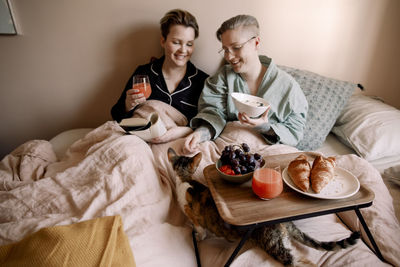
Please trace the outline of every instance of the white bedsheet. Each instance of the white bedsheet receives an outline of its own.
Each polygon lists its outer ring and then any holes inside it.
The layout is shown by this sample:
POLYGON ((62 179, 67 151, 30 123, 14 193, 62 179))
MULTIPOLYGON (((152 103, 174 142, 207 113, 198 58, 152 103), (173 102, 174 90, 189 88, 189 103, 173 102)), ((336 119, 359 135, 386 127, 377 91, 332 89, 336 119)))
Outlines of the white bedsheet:
MULTIPOLYGON (((45 141, 37 142, 35 146, 20 147, 17 154, 13 154, 14 160, 36 157, 40 159, 38 165, 47 167, 37 169, 46 171, 38 172, 39 177, 31 180, 19 181, 14 174, 6 171, 0 173, 0 245, 19 240, 27 234, 47 226, 72 223, 92 218, 120 214, 123 219, 124 229, 129 239, 137 266, 196 266, 196 262, 191 237, 191 228, 187 225, 183 215, 176 206, 171 177, 171 168, 166 157, 166 151, 169 146, 179 149, 182 139, 166 144, 149 146, 136 136, 127 136, 115 122, 107 122, 87 134, 72 145, 61 159, 57 160, 49 143, 45 141), (46 153, 42 153, 38 146, 43 146, 46 153), (48 155, 48 161, 44 160, 43 155, 48 155)), ((395 216, 391 198, 378 171, 367 162, 354 155, 338 156, 338 165, 350 171, 359 179, 360 183, 374 191, 376 198, 372 206, 361 211, 385 259, 395 266, 399 266, 400 244, 400 226, 395 216)), ((263 156, 285 153, 296 152, 295 148, 282 145, 269 146, 256 134, 241 127, 236 123, 230 123, 217 141, 202 144, 203 159, 201 167, 196 174, 201 179, 202 172, 201 168, 215 161, 223 147, 227 144, 246 142, 252 147, 256 147, 263 156)), ((358 242, 356 246, 335 252, 318 251, 299 244, 294 244, 296 250, 302 253, 319 266, 385 266, 363 242, 358 242)), ((334 214, 294 222, 304 231, 319 240, 337 240, 346 237, 351 233, 334 214)), ((222 266, 235 247, 235 243, 229 243, 221 239, 209 238, 199 243, 202 266, 222 266)), ((282 266, 262 251, 247 244, 231 266, 282 266)), ((353 230, 361 229, 355 212, 340 213, 341 219, 353 230)), ((9 157, 2 164, 11 163, 9 157)), ((368 243, 364 232, 363 239, 368 243)))
MULTIPOLYGON (((370 162, 380 173, 385 184, 388 188, 391 195, 393 199, 393 203, 397 219, 400 221, 400 158, 396 156, 397 157, 388 157, 375 160, 370 162), (393 171, 396 169, 398 171, 393 171)), ((327 156, 345 155, 352 154, 356 155, 356 152, 354 150, 340 142, 338 138, 331 132, 327 137, 326 141, 323 144, 317 151, 327 156)))

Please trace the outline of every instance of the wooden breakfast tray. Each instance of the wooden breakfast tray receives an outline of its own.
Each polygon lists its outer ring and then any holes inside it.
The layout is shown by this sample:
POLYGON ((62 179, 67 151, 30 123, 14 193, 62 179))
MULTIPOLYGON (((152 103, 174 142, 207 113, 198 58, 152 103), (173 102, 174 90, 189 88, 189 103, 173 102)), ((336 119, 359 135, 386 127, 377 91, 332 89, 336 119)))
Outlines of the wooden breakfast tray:
MULTIPOLYGON (((216 169, 215 163, 206 167, 203 172, 219 212, 224 221, 233 225, 241 226, 269 222, 274 223, 311 217, 348 210, 370 206, 374 198, 374 193, 368 189, 361 185, 359 191, 351 197, 343 199, 329 200, 312 198, 296 192, 284 184, 284 188, 282 194, 276 198, 268 201, 259 199, 253 192, 251 186, 251 180, 243 184, 238 185, 227 182, 221 179, 216 169)), ((301 153, 291 153, 265 157, 267 167, 270 164, 279 164, 283 170, 290 162, 301 153)), ((311 159, 319 154, 314 153, 304 153, 311 159)))

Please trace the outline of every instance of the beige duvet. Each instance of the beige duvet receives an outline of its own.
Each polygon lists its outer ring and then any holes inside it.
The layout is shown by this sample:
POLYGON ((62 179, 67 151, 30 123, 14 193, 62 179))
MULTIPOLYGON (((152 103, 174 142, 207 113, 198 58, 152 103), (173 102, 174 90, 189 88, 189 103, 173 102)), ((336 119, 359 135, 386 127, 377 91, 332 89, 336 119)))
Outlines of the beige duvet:
MULTIPOLYGON (((138 137, 131 135, 126 135, 116 122, 110 121, 100 126, 72 145, 62 159, 57 159, 50 143, 43 140, 33 140, 22 145, 1 161, 0 166, 0 245, 10 244, 44 227, 69 224, 99 217, 118 215, 122 217, 125 232, 128 237, 137 266, 196 266, 196 260, 191 237, 191 228, 176 205, 171 175, 173 174, 166 156, 167 147, 174 147, 179 153, 183 140, 177 140, 167 144, 149 145, 138 137)), ((354 155, 337 156, 338 166, 347 169, 359 179, 360 183, 374 191, 376 197, 372 206, 361 211, 387 263, 381 262, 367 246, 370 242, 363 231, 363 242, 358 242, 356 246, 336 252, 319 251, 294 242, 293 249, 298 253, 302 253, 318 266, 400 266, 400 226, 395 216, 391 197, 378 172, 366 161, 354 155)), ((201 144, 203 158, 200 168, 195 174, 196 178, 203 182, 202 169, 216 160, 225 145, 245 142, 264 156, 286 153, 297 152, 295 148, 283 145, 268 146, 258 134, 236 122, 228 124, 221 136, 214 141, 201 144)), ((320 240, 337 240, 348 236, 350 231, 343 223, 347 224, 353 230, 360 230, 360 224, 354 212, 346 212, 338 215, 329 215, 296 221, 300 229, 320 240)), ((211 237, 199 243, 199 248, 202 266, 223 266, 237 244, 211 237)), ((231 266, 282 266, 262 250, 246 244, 231 266)), ((158 110, 168 127, 185 123, 182 115, 168 105, 155 103, 151 103, 148 107, 142 110, 141 117, 153 110, 158 110)))

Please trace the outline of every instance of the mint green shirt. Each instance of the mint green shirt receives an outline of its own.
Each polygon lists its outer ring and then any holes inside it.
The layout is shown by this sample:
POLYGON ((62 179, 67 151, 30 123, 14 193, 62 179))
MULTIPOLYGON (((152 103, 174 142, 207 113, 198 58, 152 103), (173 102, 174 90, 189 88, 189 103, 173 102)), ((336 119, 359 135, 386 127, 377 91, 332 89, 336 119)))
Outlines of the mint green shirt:
MULTIPOLYGON (((303 92, 298 84, 292 76, 281 70, 273 63, 271 59, 265 56, 260 56, 260 61, 267 69, 259 87, 256 95, 265 99, 270 103, 271 107, 268 114, 269 125, 274 131, 277 136, 278 143, 296 146, 303 136, 303 130, 305 126, 308 104, 303 92)), ((223 130, 228 121, 238 120, 238 113, 231 96, 231 92, 238 92, 250 94, 246 81, 238 74, 233 71, 230 65, 225 65, 214 75, 207 79, 198 103, 198 113, 190 122, 190 126, 196 128, 206 122, 213 128, 212 139, 217 138, 223 130)))

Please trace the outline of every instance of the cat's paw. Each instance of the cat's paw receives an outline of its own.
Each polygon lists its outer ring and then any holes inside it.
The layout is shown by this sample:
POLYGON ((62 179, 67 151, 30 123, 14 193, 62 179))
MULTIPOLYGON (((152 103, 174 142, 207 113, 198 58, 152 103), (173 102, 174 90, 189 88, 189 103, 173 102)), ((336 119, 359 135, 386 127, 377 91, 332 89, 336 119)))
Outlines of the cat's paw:
POLYGON ((207 233, 206 229, 205 229, 200 226, 194 226, 195 230, 195 236, 197 241, 201 241, 205 239, 207 235, 207 233))
POLYGON ((301 258, 297 259, 294 263, 293 266, 298 267, 316 267, 318 266, 309 260, 305 258, 301 258))

